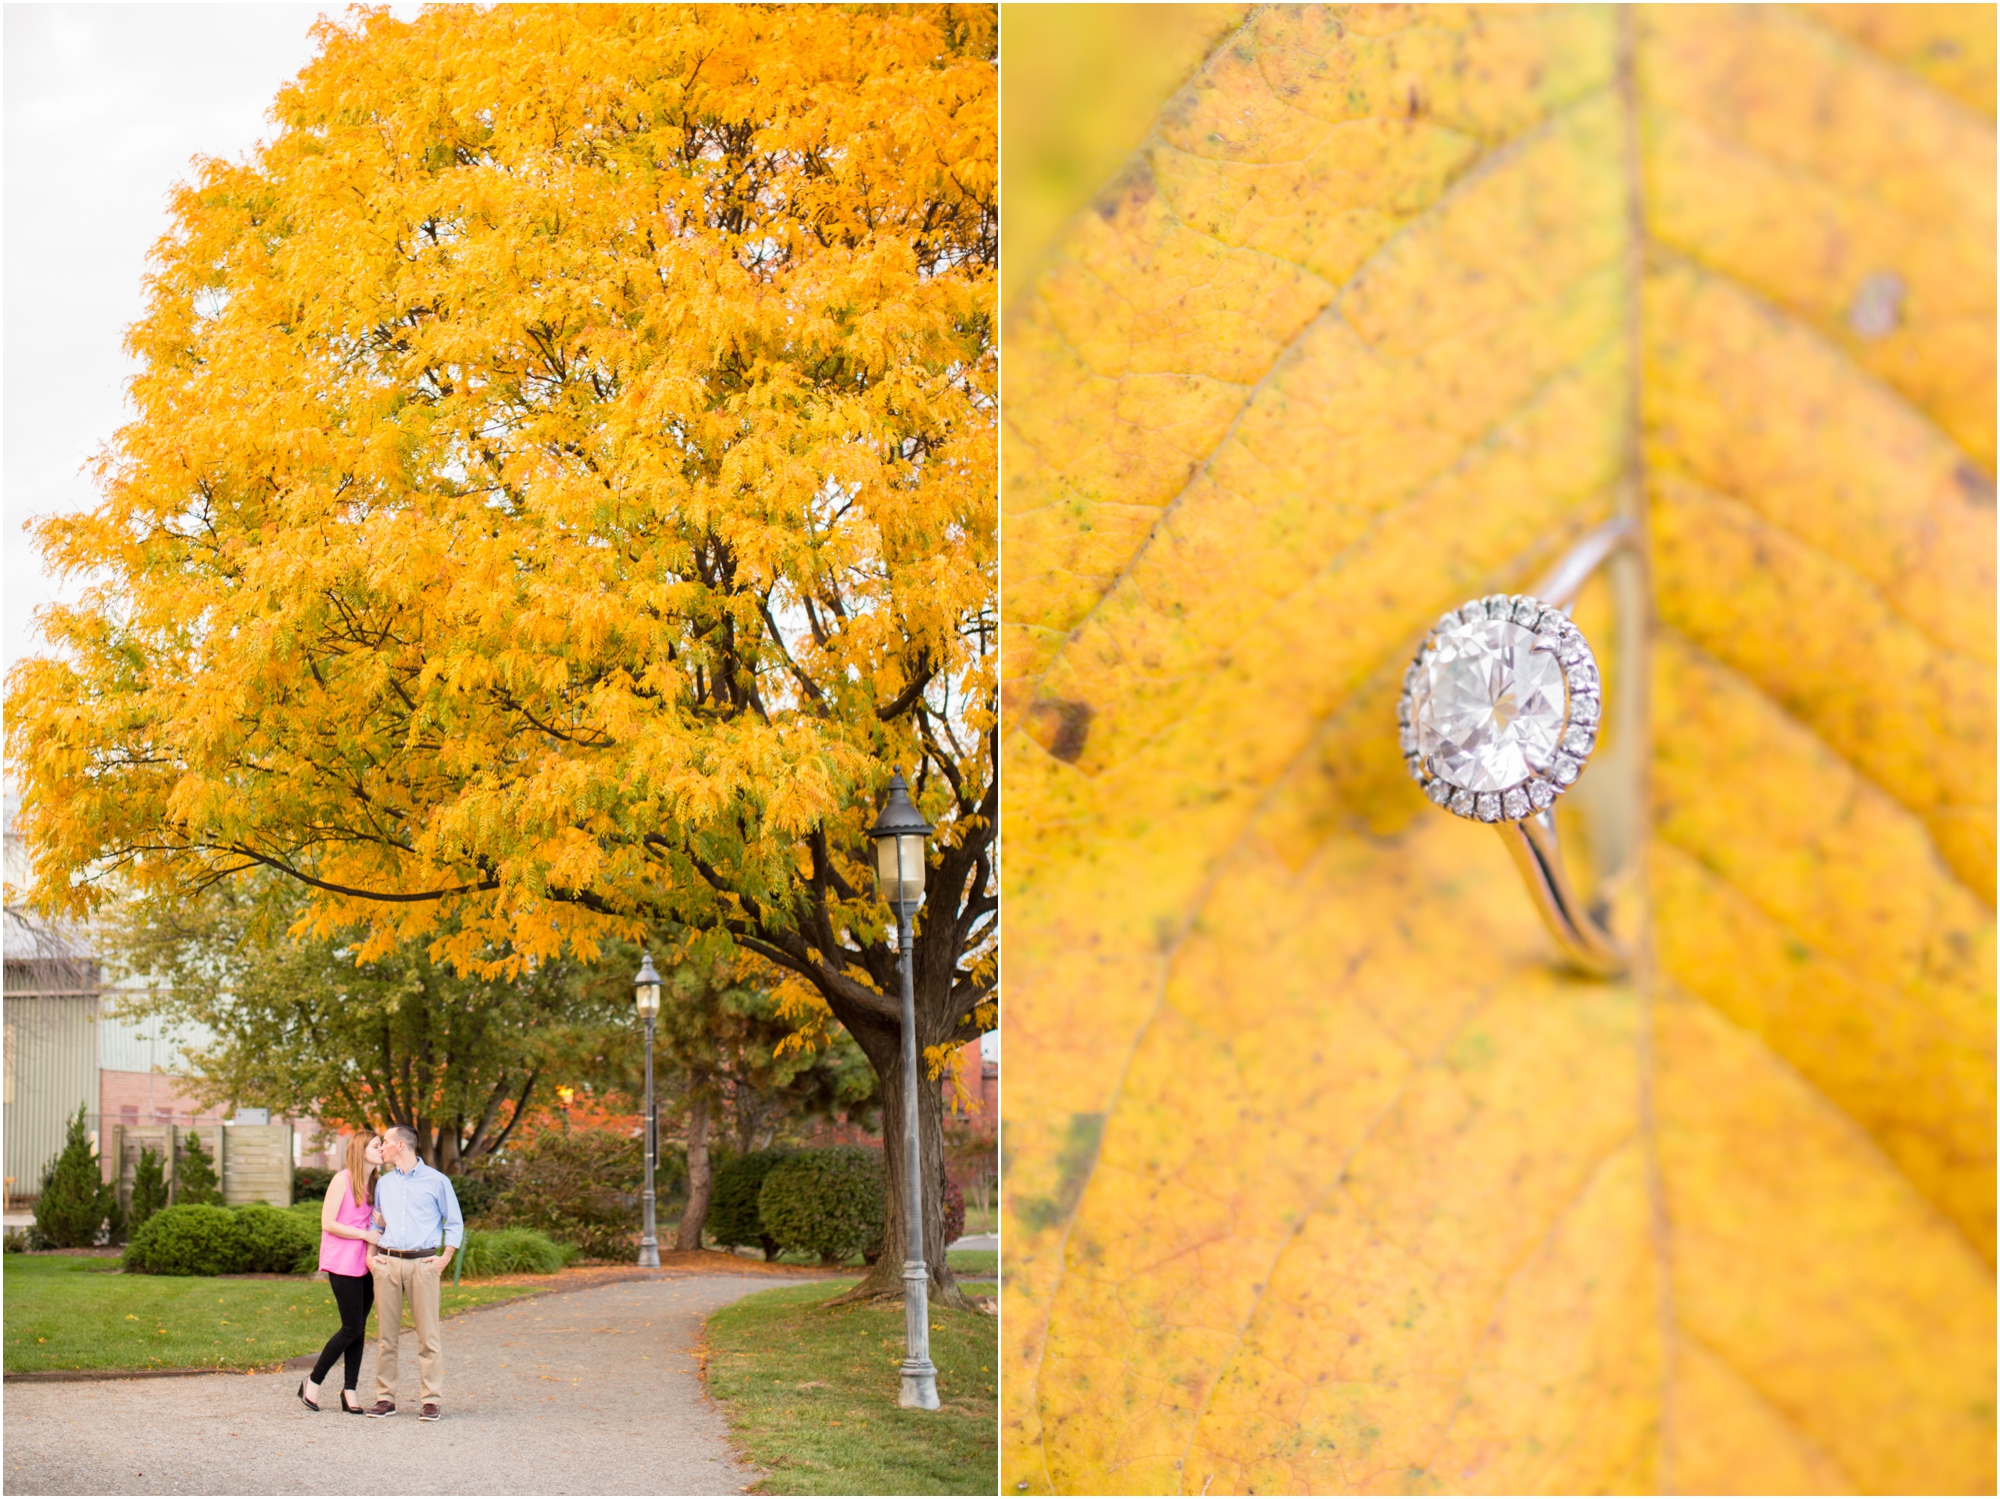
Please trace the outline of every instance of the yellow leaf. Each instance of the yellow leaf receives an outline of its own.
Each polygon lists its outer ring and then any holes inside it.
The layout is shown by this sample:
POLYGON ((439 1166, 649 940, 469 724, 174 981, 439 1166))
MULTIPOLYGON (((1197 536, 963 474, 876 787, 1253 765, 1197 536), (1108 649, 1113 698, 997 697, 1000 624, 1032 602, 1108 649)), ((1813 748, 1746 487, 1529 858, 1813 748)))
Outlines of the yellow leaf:
MULTIPOLYGON (((1164 106, 1143 146, 1044 254, 1004 328, 1003 585, 1008 1011, 1005 1491, 1987 1491, 1993 1486, 1994 16, 1980 8, 1422 8, 1256 11, 1164 106), (1423 804, 1394 746, 1397 682, 1423 628, 1462 599, 1524 585, 1586 528, 1617 512, 1643 522, 1653 596, 1642 656, 1601 651, 1615 721, 1576 802, 1602 821, 1629 766, 1652 800, 1639 877, 1611 892, 1642 957, 1627 982, 1564 974, 1495 838, 1423 804)), ((1594 642, 1613 639, 1611 590, 1594 584, 1577 613, 1594 642)))

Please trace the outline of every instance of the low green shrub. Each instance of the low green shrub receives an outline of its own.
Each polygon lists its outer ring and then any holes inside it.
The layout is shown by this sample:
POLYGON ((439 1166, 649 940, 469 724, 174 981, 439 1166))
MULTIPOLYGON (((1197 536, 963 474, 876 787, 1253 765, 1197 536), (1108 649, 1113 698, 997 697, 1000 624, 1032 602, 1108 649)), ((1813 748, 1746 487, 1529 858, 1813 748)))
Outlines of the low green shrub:
POLYGON ((783 1249, 815 1253, 823 1263, 837 1263, 880 1244, 885 1230, 888 1200, 883 1153, 854 1145, 799 1151, 769 1171, 759 1192, 758 1208, 761 1225, 783 1249))
POLYGON ((168 1275, 217 1275, 241 1273, 247 1269, 251 1249, 238 1225, 237 1216, 226 1208, 202 1204, 177 1204, 157 1212, 134 1234, 123 1255, 123 1267, 128 1272, 168 1275))
POLYGON ((459 1253, 464 1262, 458 1273, 467 1278, 482 1278, 510 1274, 553 1274, 581 1255, 576 1246, 557 1243, 539 1231, 515 1228, 511 1229, 469 1229, 459 1253))
POLYGON ((750 1152, 731 1160, 715 1171, 705 1225, 709 1237, 721 1247, 753 1246, 762 1248, 766 1261, 775 1259, 780 1247, 776 1238, 765 1229, 759 1216, 759 1195, 770 1171, 797 1152, 783 1147, 750 1152))
POLYGON ((127 1272, 169 1275, 213 1275, 255 1273, 311 1273, 317 1266, 319 1239, 316 1217, 256 1202, 231 1209, 203 1204, 177 1204, 152 1214, 133 1235, 122 1260, 127 1272))
POLYGON ((257 1202, 230 1209, 237 1219, 238 1231, 245 1246, 244 1271, 270 1273, 297 1273, 302 1262, 311 1259, 306 1272, 316 1268, 320 1234, 295 1213, 257 1202))

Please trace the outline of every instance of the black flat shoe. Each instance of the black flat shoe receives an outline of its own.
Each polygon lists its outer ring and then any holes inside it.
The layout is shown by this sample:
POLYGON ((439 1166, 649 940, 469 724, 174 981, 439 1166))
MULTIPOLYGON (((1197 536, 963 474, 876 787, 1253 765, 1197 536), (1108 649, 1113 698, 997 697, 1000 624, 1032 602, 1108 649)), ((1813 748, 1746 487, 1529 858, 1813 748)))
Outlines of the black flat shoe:
POLYGON ((303 1378, 297 1390, 298 1399, 310 1410, 317 1412, 322 1408, 318 1405, 304 1395, 304 1382, 303 1378))

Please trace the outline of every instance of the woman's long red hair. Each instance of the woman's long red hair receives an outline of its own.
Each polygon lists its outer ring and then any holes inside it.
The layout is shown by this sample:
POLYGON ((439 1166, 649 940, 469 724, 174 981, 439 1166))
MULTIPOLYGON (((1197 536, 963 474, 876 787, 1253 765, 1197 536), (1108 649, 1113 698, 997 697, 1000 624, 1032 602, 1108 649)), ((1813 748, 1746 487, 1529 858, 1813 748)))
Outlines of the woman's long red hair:
POLYGON ((346 1150, 346 1167, 349 1179, 349 1186, 356 1206, 372 1205, 373 1174, 375 1169, 365 1160, 365 1150, 374 1135, 357 1132, 349 1137, 346 1150))

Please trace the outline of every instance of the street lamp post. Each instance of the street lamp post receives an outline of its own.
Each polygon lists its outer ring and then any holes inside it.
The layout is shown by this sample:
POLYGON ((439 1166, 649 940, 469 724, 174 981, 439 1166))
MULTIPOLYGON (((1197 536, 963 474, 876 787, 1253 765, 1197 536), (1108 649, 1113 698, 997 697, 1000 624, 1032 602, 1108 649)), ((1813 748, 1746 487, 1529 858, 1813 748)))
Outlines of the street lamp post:
POLYGON ((634 979, 635 1007, 644 1024, 645 1064, 645 1177, 643 1195, 643 1230, 637 1262, 641 1268, 658 1268, 660 1263, 656 1232, 655 1166, 657 1151, 657 1121, 654 1091, 654 1029, 660 1001, 660 979, 648 953, 644 954, 641 967, 634 979))
POLYGON ((875 845, 877 878, 883 895, 896 910, 900 950, 906 1180, 906 1254, 903 1266, 907 1355, 901 1366, 901 1407, 938 1410, 935 1367, 929 1355, 927 1292, 928 1273, 924 1255, 923 1191, 919 1129, 917 1043, 914 1013, 913 958, 913 920, 923 894, 926 858, 925 840, 931 829, 909 799, 907 785, 899 769, 890 783, 888 802, 869 834, 875 845))

